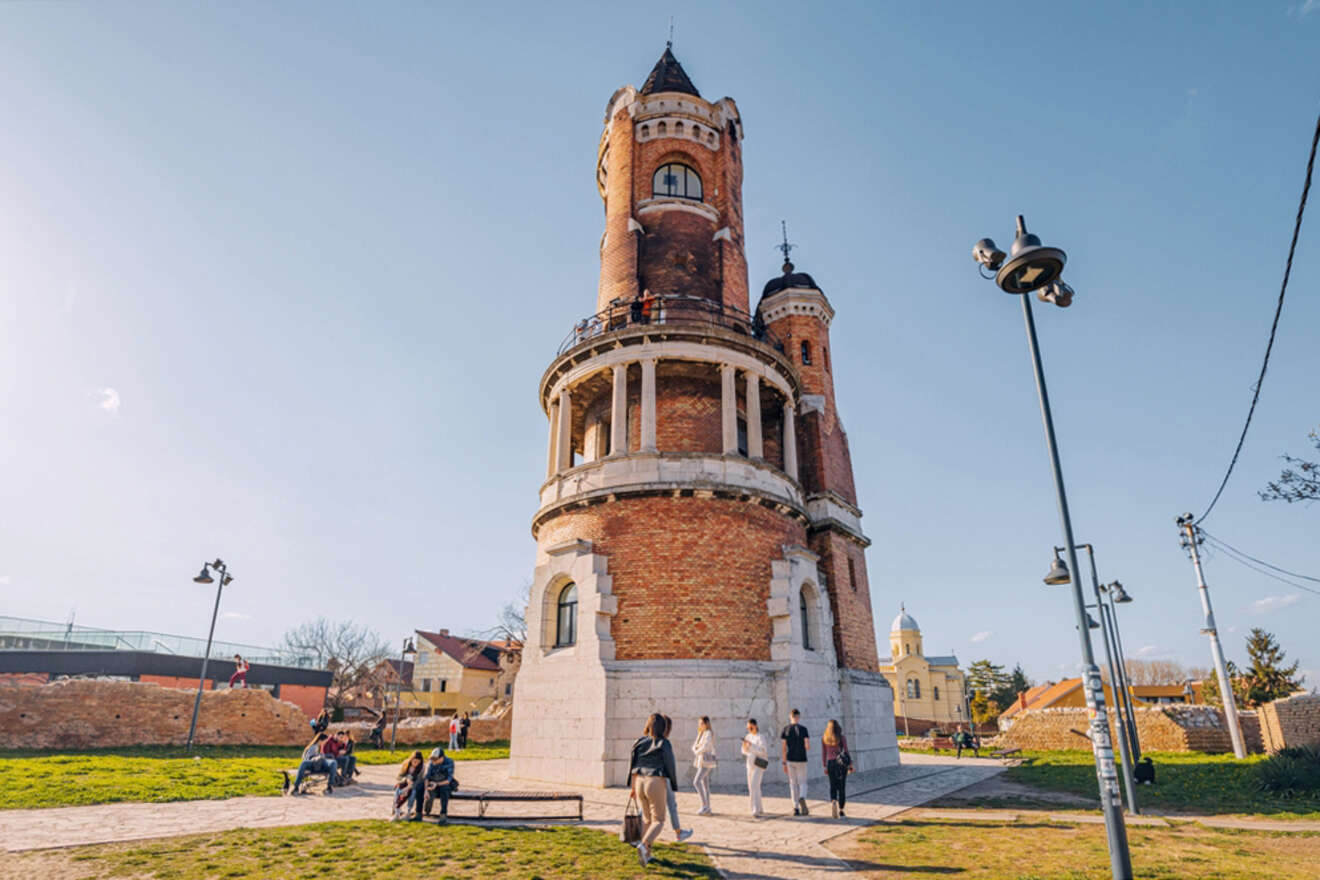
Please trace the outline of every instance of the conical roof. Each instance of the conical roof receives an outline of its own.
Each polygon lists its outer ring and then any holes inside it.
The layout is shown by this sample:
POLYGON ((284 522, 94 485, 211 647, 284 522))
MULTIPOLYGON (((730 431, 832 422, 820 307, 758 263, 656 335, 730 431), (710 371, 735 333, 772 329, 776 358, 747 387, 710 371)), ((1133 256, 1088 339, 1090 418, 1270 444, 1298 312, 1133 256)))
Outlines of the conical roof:
POLYGON ((680 92, 700 97, 699 93, 672 52, 668 44, 664 52, 653 68, 641 89, 640 94, 647 95, 658 92, 680 92))
POLYGON ((891 626, 891 633, 895 633, 906 630, 919 631, 919 627, 916 621, 906 612, 905 607, 901 606, 900 613, 894 620, 891 626))

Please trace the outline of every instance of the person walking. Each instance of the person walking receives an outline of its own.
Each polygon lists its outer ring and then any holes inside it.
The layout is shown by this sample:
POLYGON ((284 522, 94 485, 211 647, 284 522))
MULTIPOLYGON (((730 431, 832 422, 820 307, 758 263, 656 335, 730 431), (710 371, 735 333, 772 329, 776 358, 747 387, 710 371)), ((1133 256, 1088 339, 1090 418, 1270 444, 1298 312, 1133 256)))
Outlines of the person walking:
POLYGON ((630 755, 629 784, 641 810, 643 825, 643 836, 637 845, 639 860, 644 868, 651 859, 650 848, 664 828, 666 801, 664 790, 667 785, 677 789, 677 784, 674 758, 671 745, 664 735, 666 727, 663 715, 655 713, 649 717, 641 737, 635 742, 630 755))
POLYGON ((961 752, 966 748, 973 750, 974 756, 979 758, 979 744, 975 736, 968 732, 965 725, 959 725, 959 729, 954 734, 952 738, 953 743, 957 749, 956 758, 961 758, 961 752))
POLYGON ((708 716, 702 716, 699 721, 697 737, 692 746, 695 771, 693 784, 701 799, 702 806, 697 815, 711 815, 710 796, 710 777, 718 765, 717 753, 710 720, 708 716))
POLYGON ((793 803, 793 813, 796 817, 809 815, 805 798, 807 783, 808 753, 810 743, 808 729, 800 723, 800 712, 795 708, 790 713, 790 723, 781 730, 781 752, 783 768, 788 778, 790 798, 793 803))
POLYGON ((831 811, 834 818, 845 817, 846 793, 846 778, 854 770, 846 739, 837 720, 832 719, 827 723, 822 739, 822 760, 829 783, 830 789, 831 811))
POLYGON ((746 771, 752 816, 759 819, 765 815, 762 808, 761 787, 765 770, 768 766, 768 749, 765 741, 759 731, 757 722, 755 718, 747 720, 747 733, 742 739, 740 747, 746 761, 746 771))
POLYGON ((235 670, 230 676, 228 684, 230 688, 240 687, 245 688, 248 686, 246 680, 250 665, 238 654, 234 654, 235 670))
MULTIPOLYGON (((692 836, 692 830, 682 828, 678 813, 676 798, 676 786, 666 786, 666 800, 671 822, 675 832, 677 842, 682 843, 692 836)), ((673 723, 671 718, 666 715, 663 717, 665 725, 663 736, 668 740, 672 732, 673 723)))

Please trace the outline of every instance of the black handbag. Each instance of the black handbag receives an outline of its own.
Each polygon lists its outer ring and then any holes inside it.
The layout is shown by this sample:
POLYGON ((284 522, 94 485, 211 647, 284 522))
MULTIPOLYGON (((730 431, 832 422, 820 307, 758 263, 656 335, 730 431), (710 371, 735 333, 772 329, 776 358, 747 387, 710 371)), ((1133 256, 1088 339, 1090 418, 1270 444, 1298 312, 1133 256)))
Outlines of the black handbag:
POLYGON ((769 767, 769 762, 766 758, 754 757, 753 760, 753 764, 760 769, 765 769, 769 767))
POLYGON ((634 795, 630 795, 629 800, 626 806, 621 829, 619 835, 621 841, 630 844, 635 844, 641 842, 643 834, 642 817, 634 795))

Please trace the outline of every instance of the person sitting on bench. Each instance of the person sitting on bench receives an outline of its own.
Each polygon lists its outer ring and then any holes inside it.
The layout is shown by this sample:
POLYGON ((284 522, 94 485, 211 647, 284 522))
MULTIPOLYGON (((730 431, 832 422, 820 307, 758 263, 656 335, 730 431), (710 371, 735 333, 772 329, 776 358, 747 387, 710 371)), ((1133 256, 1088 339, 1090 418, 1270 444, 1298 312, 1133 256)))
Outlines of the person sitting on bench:
POLYGON ((424 773, 422 783, 425 787, 424 812, 429 816, 435 797, 440 799, 440 816, 442 820, 446 819, 450 795, 457 786, 454 776, 454 761, 446 756, 442 748, 436 747, 432 751, 424 773))
POLYGON ((967 731, 965 725, 960 725, 958 730, 953 735, 952 740, 957 750, 956 758, 961 758, 961 753, 965 748, 973 750, 975 757, 979 757, 979 743, 975 737, 967 731))
POLYGON ((338 765, 333 757, 327 757, 322 751, 322 745, 327 739, 327 735, 320 731, 304 750, 294 783, 291 791, 294 795, 301 793, 301 784, 308 773, 327 773, 329 778, 328 791, 332 789, 333 784, 338 765))
POLYGON ((335 784, 340 786, 352 784, 356 759, 352 754, 346 730, 340 729, 322 743, 321 750, 322 755, 335 761, 337 772, 335 784))
POLYGON ((423 804, 421 799, 424 791, 424 761, 421 751, 417 750, 401 765, 395 786, 393 810, 391 822, 412 813, 413 804, 416 800, 416 814, 409 817, 414 821, 421 821, 423 804))

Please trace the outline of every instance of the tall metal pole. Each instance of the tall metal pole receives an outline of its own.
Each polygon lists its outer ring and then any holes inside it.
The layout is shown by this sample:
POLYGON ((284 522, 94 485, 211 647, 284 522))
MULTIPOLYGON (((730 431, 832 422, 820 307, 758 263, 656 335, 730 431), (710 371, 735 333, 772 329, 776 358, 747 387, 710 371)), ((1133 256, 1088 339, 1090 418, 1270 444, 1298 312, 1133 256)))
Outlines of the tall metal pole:
POLYGON ((1235 756, 1240 759, 1247 757, 1233 692, 1228 675, 1199 555, 1197 529, 1189 517, 1179 521, 1186 535, 1196 576, 1205 622, 1201 631, 1209 637, 1213 659, 1226 719, 1235 756))
POLYGON ((225 580, 225 567, 223 563, 218 568, 217 589, 207 642, 205 654, 202 663, 198 687, 195 699, 186 746, 186 752, 192 749, 206 675, 221 595, 225 580))
MULTIPOLYGON (((1091 571, 1093 589, 1096 599, 1096 606, 1100 619, 1102 638, 1110 674, 1111 688, 1115 695, 1116 708, 1121 706, 1121 698, 1118 694, 1119 680, 1115 666, 1115 653, 1111 645, 1111 630, 1106 621, 1102 596, 1098 580, 1093 546, 1089 543, 1084 545, 1088 553, 1091 571)), ((1115 726, 1119 733, 1118 742, 1129 811, 1134 814, 1140 814, 1136 799, 1132 769, 1132 759, 1122 712, 1120 707, 1115 726)))
POLYGON ((403 678, 403 668, 405 661, 407 645, 406 639, 401 654, 401 658, 395 687, 396 693, 395 710, 391 735, 391 745, 390 750, 392 753, 395 749, 400 710, 401 696, 401 690, 403 678))
POLYGON ((1090 733, 1110 856, 1112 877, 1116 880, 1132 880, 1133 876, 1101 678, 1093 653, 1078 571, 1076 548, 1056 441, 1030 300, 1030 293, 1020 295, 1046 439, 1054 480, 1063 535, 1070 571, 1074 573, 1070 580, 1074 600, 1076 624, 1081 648, 1083 679, 1090 718, 1090 733))
POLYGON ((1112 589, 1107 594, 1109 598, 1109 612, 1112 625, 1110 633, 1116 649, 1116 658, 1121 688, 1121 702, 1128 719, 1129 746, 1134 762, 1141 760, 1141 747, 1136 723, 1131 683, 1126 669, 1125 654, 1121 639, 1121 633, 1117 620, 1117 611, 1112 589))

